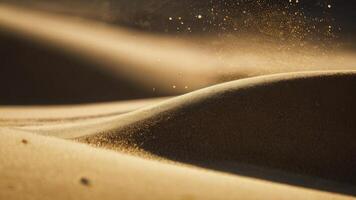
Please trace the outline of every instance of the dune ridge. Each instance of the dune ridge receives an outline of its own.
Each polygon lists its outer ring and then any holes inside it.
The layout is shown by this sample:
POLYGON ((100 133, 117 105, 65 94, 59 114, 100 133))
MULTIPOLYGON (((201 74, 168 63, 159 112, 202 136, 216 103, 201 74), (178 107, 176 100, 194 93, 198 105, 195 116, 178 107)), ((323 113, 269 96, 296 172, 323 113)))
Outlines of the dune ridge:
POLYGON ((111 148, 122 145, 134 146, 159 156, 175 160, 188 162, 203 161, 237 161, 285 170, 355 184, 356 178, 354 172, 356 165, 355 142, 355 136, 356 124, 352 114, 356 112, 355 99, 356 79, 355 72, 322 72, 318 73, 305 73, 287 74, 247 79, 212 87, 169 101, 165 104, 138 112, 137 116, 151 113, 145 118, 134 118, 138 120, 122 126, 114 126, 106 131, 80 138, 81 141, 111 148))
POLYGON ((122 101, 116 102, 74 105, 41 106, 0 106, 0 126, 35 126, 53 124, 62 124, 68 122, 75 122, 108 117, 130 112, 143 107, 160 102, 168 98, 169 97, 162 97, 160 98, 138 100, 122 101))
MULTIPOLYGON (((71 139, 101 147, 123 151, 143 152, 166 159, 219 170, 222 166, 211 166, 210 163, 245 163, 315 177, 351 184, 355 184, 355 177, 354 170, 356 163, 354 149, 354 133, 356 129, 353 114, 356 110, 354 103, 356 98, 355 94, 356 78, 355 71, 333 71, 328 72, 313 72, 280 74, 244 79, 214 86, 171 99, 133 112, 105 119, 74 124, 67 126, 18 127, 21 130, 71 139)), ((233 167, 225 167, 224 171, 235 172, 233 167)))

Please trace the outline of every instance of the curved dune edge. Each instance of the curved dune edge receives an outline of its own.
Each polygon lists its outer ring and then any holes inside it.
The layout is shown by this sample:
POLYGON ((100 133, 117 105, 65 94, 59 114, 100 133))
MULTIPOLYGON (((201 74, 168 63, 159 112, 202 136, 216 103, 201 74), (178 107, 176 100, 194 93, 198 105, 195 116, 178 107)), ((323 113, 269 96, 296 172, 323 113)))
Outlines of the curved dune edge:
POLYGON ((49 47, 58 48, 73 55, 78 56, 97 64, 101 66, 103 70, 108 71, 119 76, 129 77, 150 91, 154 85, 158 85, 160 90, 164 90, 171 93, 186 92, 185 86, 189 85, 190 89, 200 88, 214 81, 213 72, 215 67, 219 66, 217 59, 211 57, 198 50, 197 48, 186 48, 187 43, 177 41, 132 31, 121 28, 113 28, 104 24, 88 20, 79 20, 74 18, 51 14, 46 12, 40 12, 5 4, 0 4, 0 27, 5 30, 49 47), (172 84, 178 85, 176 89, 172 90, 172 84))
POLYGON ((295 199, 352 199, 347 196, 311 190, 247 178, 206 171, 191 169, 142 159, 105 150, 93 148, 85 145, 59 139, 40 136, 1 128, 0 133, 0 186, 0 199, 116 199, 120 196, 120 199, 222 199, 234 199, 238 198, 249 199, 287 199, 291 197, 295 199))
POLYGON ((140 108, 160 102, 168 98, 156 98, 154 99, 134 100, 114 102, 108 103, 101 103, 80 105, 36 106, 0 106, 0 126, 33 126, 53 124, 74 123, 80 121, 84 121, 88 120, 108 117, 118 115, 136 110, 140 108))
MULTIPOLYGON (((132 152, 143 152, 163 158, 210 168, 207 163, 239 162, 332 180, 354 184, 355 179, 353 170, 356 165, 356 156, 353 150, 355 146, 355 120, 352 116, 356 111, 356 97, 354 93, 356 85, 356 71, 333 71, 329 72, 316 72, 294 73, 265 76, 240 80, 211 87, 178 97, 120 116, 105 119, 62 126, 26 127, 18 129, 45 135, 50 135, 65 138, 71 138, 100 147, 132 152)), ((221 166, 211 167, 220 171, 221 166)))
MULTIPOLYGON (((124 77, 132 80, 148 91, 152 91, 153 87, 168 94, 179 94, 205 87, 217 83, 238 78, 285 72, 312 70, 324 70, 355 69, 356 58, 355 53, 342 50, 330 53, 309 48, 305 48, 302 52, 282 51, 272 44, 265 44, 246 38, 226 39, 226 43, 235 45, 226 47, 226 51, 219 52, 210 45, 205 46, 191 40, 183 40, 166 36, 157 36, 134 31, 120 27, 114 27, 93 21, 58 15, 21 8, 3 3, 0 6, 0 28, 5 32, 25 38, 37 44, 60 50, 99 66, 100 69, 118 77, 124 77)), ((204 43, 211 44, 211 39, 207 38, 204 43)))
POLYGON ((353 116, 356 111, 356 72, 324 72, 285 74, 247 79, 215 86, 170 100, 150 109, 144 109, 131 114, 133 120, 129 124, 130 117, 113 120, 107 123, 102 123, 102 130, 95 135, 87 136, 77 139, 80 141, 108 148, 122 148, 133 147, 162 157, 181 162, 194 163, 199 162, 204 167, 206 161, 213 162, 241 162, 301 174, 354 184, 356 179, 354 169, 356 165, 355 140, 356 121, 353 116))

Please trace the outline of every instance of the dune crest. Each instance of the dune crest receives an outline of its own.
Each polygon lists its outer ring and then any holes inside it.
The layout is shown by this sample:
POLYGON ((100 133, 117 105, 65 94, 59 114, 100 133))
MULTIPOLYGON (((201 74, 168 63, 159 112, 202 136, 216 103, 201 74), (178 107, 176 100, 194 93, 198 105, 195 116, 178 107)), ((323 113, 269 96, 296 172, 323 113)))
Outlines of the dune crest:
POLYGON ((187 162, 214 161, 236 161, 295 172, 355 184, 356 178, 354 172, 356 166, 355 139, 356 122, 353 116, 356 111, 356 93, 356 72, 317 72, 315 73, 304 73, 286 74, 245 79, 212 87, 170 100, 164 104, 137 112, 130 117, 138 120, 131 123, 115 126, 115 120, 111 120, 112 128, 93 135, 85 136, 77 140, 111 148, 122 145, 133 146, 156 155, 175 160, 187 162), (132 116, 144 116, 144 113, 149 113, 144 119, 132 116))
POLYGON ((114 116, 133 111, 146 106, 160 102, 168 98, 169 97, 163 97, 159 98, 138 100, 123 101, 106 103, 100 103, 80 105, 68 105, 46 106, 0 106, 0 126, 16 126, 14 127, 23 126, 36 126, 54 124, 76 123, 79 121, 84 121, 114 116))
MULTIPOLYGON (((239 80, 207 88, 165 101, 130 113, 99 120, 74 124, 66 126, 56 126, 24 127, 20 129, 40 134, 67 138, 101 147, 125 151, 145 152, 162 158, 220 170, 221 166, 210 166, 211 163, 242 163, 249 164, 351 184, 355 184, 355 178, 354 169, 356 165, 355 143, 355 120, 352 115, 356 112, 355 100, 356 71, 335 71, 333 72, 315 72, 280 74, 239 80)), ((224 169, 223 171, 234 172, 234 169, 224 169)))

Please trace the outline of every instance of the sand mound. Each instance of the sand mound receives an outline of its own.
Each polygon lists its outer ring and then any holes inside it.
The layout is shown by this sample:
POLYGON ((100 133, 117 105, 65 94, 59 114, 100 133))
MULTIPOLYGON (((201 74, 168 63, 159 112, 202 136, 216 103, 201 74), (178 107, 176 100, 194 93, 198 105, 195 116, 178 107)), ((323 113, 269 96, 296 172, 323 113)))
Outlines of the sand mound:
MULTIPOLYGON (((274 169, 286 172, 306 175, 354 185, 355 181, 354 169, 356 162, 354 138, 355 126, 353 115, 356 111, 354 91, 356 84, 356 76, 354 71, 337 71, 333 72, 316 72, 283 74, 244 79, 211 87, 178 97, 126 114, 110 116, 67 124, 17 127, 19 129, 40 134, 73 139, 100 147, 114 149, 131 153, 147 154, 170 160, 192 164, 217 170, 279 181, 321 189, 341 191, 334 187, 325 186, 314 179, 306 183, 297 178, 293 180, 288 176, 282 180, 273 174, 268 178, 268 172, 250 172, 250 166, 245 173, 242 166, 246 164, 261 167, 265 169, 274 169)), ((354 194, 351 189, 345 192, 354 194)))
POLYGON ((350 199, 350 197, 341 195, 317 191, 262 181, 236 176, 232 176, 220 173, 193 169, 155 162, 104 150, 94 148, 84 145, 58 139, 40 136, 7 129, 0 129, 0 198, 9 200, 16 199, 137 199, 222 199, 236 199, 240 198, 247 199, 287 199, 291 196, 295 199, 350 199))
MULTIPOLYGON (((77 140, 110 148, 134 147, 168 159, 192 163, 216 162, 239 162, 304 174, 355 184, 355 175, 354 170, 356 165, 355 142, 355 136, 356 124, 353 116, 356 111, 356 96, 354 92, 356 88, 356 72, 317 72, 313 73, 302 73, 275 75, 241 80, 212 87, 169 100, 164 103, 107 121, 91 125, 82 125, 75 129, 91 135, 83 137, 77 140)), ((64 129, 54 130, 59 135, 64 129)))

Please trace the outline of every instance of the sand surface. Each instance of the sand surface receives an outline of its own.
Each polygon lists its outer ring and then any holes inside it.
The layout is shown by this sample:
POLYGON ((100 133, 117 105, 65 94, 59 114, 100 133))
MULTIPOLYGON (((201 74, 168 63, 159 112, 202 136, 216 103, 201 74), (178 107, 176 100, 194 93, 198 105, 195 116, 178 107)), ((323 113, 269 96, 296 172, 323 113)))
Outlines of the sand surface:
POLYGON ((0 106, 0 126, 26 126, 56 124, 61 123, 83 121, 87 120, 107 117, 115 115, 119 115, 125 113, 130 112, 143 107, 160 102, 164 100, 168 99, 168 97, 164 98, 148 99, 141 100, 121 101, 118 102, 104 103, 73 105, 42 106, 0 106))
POLYGON ((0 186, 1 190, 0 195, 1 199, 118 199, 219 199, 223 196, 226 199, 242 198, 247 199, 263 199, 267 198, 280 199, 286 199, 292 196, 295 199, 347 199, 347 196, 305 189, 236 176, 232 176, 216 172, 186 168, 142 159, 122 154, 94 148, 84 145, 58 139, 45 137, 6 129, 0 129, 0 149, 1 155, 0 159, 1 177, 0 186))
POLYGON ((5 178, 3 182, 19 179, 25 180, 24 185, 10 186, 3 190, 3 195, 14 195, 17 199, 21 196, 38 198, 60 184, 71 192, 66 194, 86 198, 92 191, 96 196, 105 191, 105 197, 109 198, 118 195, 129 198, 180 198, 186 194, 195 199, 208 198, 217 199, 225 193, 229 194, 223 198, 262 198, 268 195, 283 199, 290 194, 289 190, 308 190, 300 188, 312 188, 311 192, 299 192, 300 198, 319 199, 318 194, 332 199, 336 193, 354 196, 354 167, 356 162, 354 150, 354 120, 351 116, 356 112, 354 92, 356 84, 356 73, 352 71, 336 71, 283 74, 244 79, 211 87, 178 97, 166 100, 126 114, 118 114, 89 120, 27 126, 12 125, 12 129, 3 129, 0 137, 6 137, 0 141, 14 141, 1 145, 3 157, 2 163, 5 178), (34 179, 44 181, 43 190, 33 191, 25 184, 34 179), (79 176, 91 176, 87 194, 83 194, 81 189, 79 176), (46 135, 69 139, 90 144, 98 148, 46 137, 46 135), (26 169, 30 172, 20 172, 11 166, 23 167, 35 165, 26 169), (56 164, 56 160, 62 162, 68 162, 68 169, 56 164), (24 190, 17 195, 13 190, 18 186, 24 190), (187 175, 191 169, 200 178, 194 179, 195 175, 187 175), (109 189, 115 186, 124 187, 121 191, 109 189), (210 194, 210 187, 217 191, 215 197, 210 194), (55 170, 60 170, 63 175, 57 178, 55 170), (170 188, 164 191, 158 189, 163 185, 170 188), (52 174, 47 182, 44 173, 52 174), (265 184, 273 188, 267 189, 258 184, 265 184), (76 171, 73 168, 78 167, 85 172, 76 171), (121 173, 125 173, 129 181, 122 177, 121 173), (113 182, 109 177, 119 178, 113 182), (122 162, 115 165, 107 162, 122 162), (252 196, 249 190, 257 191, 252 196), (111 152, 100 148, 116 150, 111 152), (245 179, 248 188, 243 187, 245 179), (41 171, 33 174, 30 170, 41 171), (6 156, 8 152, 17 151, 6 156), (21 155, 28 153, 34 156, 21 155), (131 169, 136 164, 137 169, 131 169), (112 185, 105 188, 105 184, 112 185), (146 179, 144 174, 151 178, 146 179), (152 190, 157 192, 156 197, 152 190), (176 187, 181 184, 183 188, 176 187), (86 161, 86 156, 91 159, 86 161), (267 182, 260 180, 275 181, 267 182), (133 155, 128 156, 121 153, 133 155))
POLYGON ((281 50, 276 42, 260 42, 252 36, 241 38, 225 37, 220 46, 202 43, 212 38, 189 39, 164 35, 160 36, 121 27, 114 27, 95 21, 24 9, 0 3, 0 36, 11 53, 3 51, 4 59, 0 83, 2 89, 0 103, 0 199, 232 199, 356 199, 356 147, 355 143, 356 121, 356 55, 354 51, 339 48, 327 50, 306 47, 299 51, 281 50))

